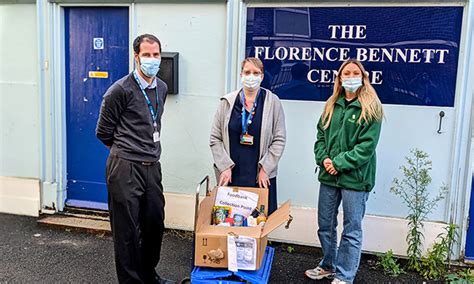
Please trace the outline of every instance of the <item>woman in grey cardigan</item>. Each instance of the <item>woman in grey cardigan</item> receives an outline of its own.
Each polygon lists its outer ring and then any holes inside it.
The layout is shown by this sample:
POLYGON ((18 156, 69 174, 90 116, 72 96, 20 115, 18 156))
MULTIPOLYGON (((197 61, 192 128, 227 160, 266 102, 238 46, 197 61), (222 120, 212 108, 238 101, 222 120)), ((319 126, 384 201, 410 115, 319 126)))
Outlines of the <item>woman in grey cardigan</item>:
POLYGON ((269 214, 276 210, 277 206, 276 180, 278 163, 284 149, 286 140, 286 134, 284 112, 280 101, 277 96, 267 89, 260 88, 260 84, 263 79, 264 69, 262 62, 257 58, 249 57, 242 62, 241 73, 241 80, 243 88, 230 93, 221 98, 221 102, 215 116, 211 132, 210 145, 214 160, 217 181, 220 186, 234 186, 265 187, 269 189, 269 214))

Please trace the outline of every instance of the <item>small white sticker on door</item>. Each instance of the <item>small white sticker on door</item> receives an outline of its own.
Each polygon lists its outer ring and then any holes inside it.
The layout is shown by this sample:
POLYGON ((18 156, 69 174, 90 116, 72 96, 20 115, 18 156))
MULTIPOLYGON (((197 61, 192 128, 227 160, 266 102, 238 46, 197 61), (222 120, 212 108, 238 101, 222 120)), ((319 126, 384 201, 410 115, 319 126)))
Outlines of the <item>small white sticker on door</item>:
POLYGON ((95 50, 100 50, 104 49, 104 39, 102 38, 93 38, 93 45, 95 50))

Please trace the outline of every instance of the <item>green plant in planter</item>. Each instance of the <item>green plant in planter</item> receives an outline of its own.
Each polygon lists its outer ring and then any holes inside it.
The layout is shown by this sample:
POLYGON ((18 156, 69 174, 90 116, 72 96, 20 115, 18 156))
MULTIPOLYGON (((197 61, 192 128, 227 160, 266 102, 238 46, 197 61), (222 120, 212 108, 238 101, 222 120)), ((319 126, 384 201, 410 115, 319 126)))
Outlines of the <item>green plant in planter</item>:
POLYGON ((447 274, 447 270, 445 262, 448 256, 451 252, 452 245, 454 242, 457 235, 456 230, 458 226, 451 224, 445 228, 445 232, 438 235, 435 242, 429 250, 428 248, 427 254, 421 258, 421 263, 419 273, 424 277, 428 279, 439 279, 447 274))
POLYGON ((287 252, 291 254, 292 253, 296 250, 295 249, 293 246, 289 245, 287 248, 287 252))
POLYGON ((403 269, 401 268, 399 263, 397 263, 397 259, 394 257, 393 252, 391 249, 384 254, 379 255, 378 258, 377 266, 380 267, 383 271, 385 275, 390 275, 388 276, 396 277, 400 275, 401 274, 405 273, 403 269))
POLYGON ((470 284, 474 283, 474 278, 470 269, 471 268, 466 268, 466 269, 451 273, 447 275, 445 281, 446 279, 447 283, 454 284, 470 284))
POLYGON ((403 174, 403 179, 394 178, 390 191, 401 198, 407 206, 409 210, 409 214, 406 218, 408 221, 408 233, 406 238, 408 245, 407 251, 408 259, 407 265, 408 269, 419 271, 421 267, 420 259, 422 255, 422 246, 424 238, 423 231, 423 222, 427 215, 434 210, 438 202, 444 198, 447 192, 447 186, 442 186, 438 195, 430 199, 428 188, 432 180, 429 173, 432 168, 432 163, 427 153, 418 149, 414 149, 410 151, 412 155, 405 158, 407 164, 400 167, 403 174))

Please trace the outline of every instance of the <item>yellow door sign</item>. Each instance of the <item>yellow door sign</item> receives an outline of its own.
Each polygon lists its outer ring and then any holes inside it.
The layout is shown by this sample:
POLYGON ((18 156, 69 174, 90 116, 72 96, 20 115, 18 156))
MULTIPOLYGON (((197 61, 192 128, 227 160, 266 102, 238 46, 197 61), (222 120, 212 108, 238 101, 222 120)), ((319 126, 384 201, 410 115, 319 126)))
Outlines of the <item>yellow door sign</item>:
POLYGON ((104 71, 89 71, 89 78, 108 78, 108 72, 104 71))

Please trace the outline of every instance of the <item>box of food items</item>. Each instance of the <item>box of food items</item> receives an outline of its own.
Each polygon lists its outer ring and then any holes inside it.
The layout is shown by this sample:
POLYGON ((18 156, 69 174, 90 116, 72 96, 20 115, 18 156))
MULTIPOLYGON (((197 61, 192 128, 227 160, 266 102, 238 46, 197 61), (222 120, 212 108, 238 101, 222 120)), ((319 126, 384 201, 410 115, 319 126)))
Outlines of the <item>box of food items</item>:
POLYGON ((286 202, 268 217, 268 189, 264 188, 236 187, 217 187, 200 202, 196 226, 195 238, 195 265, 204 267, 225 268, 232 270, 256 270, 260 268, 267 244, 268 234, 290 219, 290 201, 286 202))

